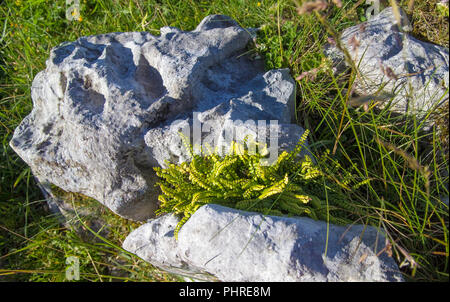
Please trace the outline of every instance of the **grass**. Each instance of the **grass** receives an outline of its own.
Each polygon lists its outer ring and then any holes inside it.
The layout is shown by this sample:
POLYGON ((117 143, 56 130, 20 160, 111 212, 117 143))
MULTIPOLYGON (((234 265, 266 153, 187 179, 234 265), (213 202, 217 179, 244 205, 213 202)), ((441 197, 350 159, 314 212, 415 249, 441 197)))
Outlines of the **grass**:
MULTIPOLYGON (((310 144, 315 154, 320 155, 330 150, 328 157, 336 164, 333 169, 325 167, 351 201, 349 215, 356 223, 368 223, 384 229, 390 240, 390 252, 401 266, 407 281, 448 281, 449 240, 448 235, 448 208, 439 199, 448 194, 448 110, 429 112, 439 123, 428 132, 417 120, 392 114, 388 109, 370 108, 366 111, 347 107, 348 97, 344 92, 355 78, 351 72, 336 76, 322 53, 322 48, 330 33, 327 26, 338 32, 364 19, 365 1, 343 1, 343 8, 333 7, 317 14, 299 14, 293 1, 150 1, 114 0, 82 1, 81 21, 68 21, 65 17, 65 1, 19 1, 5 0, 0 8, 0 280, 37 281, 65 281, 66 257, 77 256, 80 260, 81 281, 178 281, 177 277, 162 272, 120 249, 122 240, 136 225, 115 216, 96 202, 68 193, 67 197, 79 208, 93 207, 104 225, 98 233, 88 231, 94 227, 89 217, 80 217, 81 227, 62 226, 55 216, 50 213, 28 167, 11 149, 8 144, 15 128, 32 109, 30 93, 31 83, 36 73, 43 69, 51 48, 65 41, 72 41, 82 36, 119 31, 146 31, 157 35, 161 26, 174 26, 191 31, 207 15, 216 13, 228 15, 245 27, 263 27, 256 42, 256 49, 265 59, 267 68, 289 68, 293 77, 297 79, 297 118, 299 123, 311 130, 310 144)), ((413 33, 417 38, 448 46, 448 19, 436 13, 434 1, 416 0, 412 11, 413 33)), ((410 1, 401 1, 400 5, 406 9, 410 1)))

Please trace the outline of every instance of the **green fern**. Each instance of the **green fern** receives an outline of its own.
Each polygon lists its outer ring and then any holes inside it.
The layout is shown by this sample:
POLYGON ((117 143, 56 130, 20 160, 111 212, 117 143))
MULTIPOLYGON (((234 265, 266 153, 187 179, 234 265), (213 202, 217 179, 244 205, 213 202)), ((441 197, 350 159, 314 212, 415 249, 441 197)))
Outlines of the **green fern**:
POLYGON ((313 163, 309 155, 300 160, 298 156, 307 138, 308 131, 305 132, 292 152, 283 152, 272 166, 261 165, 261 161, 265 158, 260 153, 250 154, 243 146, 233 142, 230 148, 230 153, 222 157, 214 153, 199 155, 194 155, 192 147, 184 140, 185 145, 192 157, 192 162, 178 165, 168 163, 168 169, 154 168, 160 179, 158 185, 162 192, 158 199, 161 205, 156 214, 173 213, 182 217, 175 230, 175 237, 178 238, 178 233, 182 226, 200 206, 210 203, 214 203, 243 210, 260 212, 266 215, 275 215, 306 216, 316 219, 325 219, 326 215, 321 214, 324 206, 319 197, 311 193, 306 184, 322 179, 323 173, 313 163))

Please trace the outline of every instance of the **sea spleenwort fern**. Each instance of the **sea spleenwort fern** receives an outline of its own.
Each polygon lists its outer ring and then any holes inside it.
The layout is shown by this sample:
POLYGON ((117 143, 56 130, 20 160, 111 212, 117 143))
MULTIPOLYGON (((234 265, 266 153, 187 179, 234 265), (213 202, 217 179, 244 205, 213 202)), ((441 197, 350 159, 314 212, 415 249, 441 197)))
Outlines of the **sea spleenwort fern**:
POLYGON ((307 138, 308 131, 305 131, 295 148, 290 152, 285 151, 280 154, 277 161, 269 166, 260 164, 263 159, 262 151, 249 153, 243 146, 233 142, 227 155, 220 157, 214 153, 198 155, 194 154, 192 146, 185 142, 186 149, 190 151, 192 158, 191 162, 178 165, 168 163, 168 168, 154 168, 161 180, 158 184, 162 192, 159 197, 160 207, 156 214, 171 213, 178 214, 181 218, 175 230, 176 239, 181 227, 200 206, 210 203, 214 203, 243 210, 259 212, 268 215, 296 215, 308 216, 314 219, 326 219, 323 202, 314 195, 306 193, 302 185, 323 175, 313 163, 310 157, 305 155, 301 161, 298 156, 307 138))

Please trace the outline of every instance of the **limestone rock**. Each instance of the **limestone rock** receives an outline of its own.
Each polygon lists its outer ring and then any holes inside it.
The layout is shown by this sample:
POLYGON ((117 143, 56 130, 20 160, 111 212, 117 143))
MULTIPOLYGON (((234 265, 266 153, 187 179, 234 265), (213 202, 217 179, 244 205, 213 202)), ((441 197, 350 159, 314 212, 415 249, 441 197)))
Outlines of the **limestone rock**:
POLYGON ((385 253, 378 254, 385 246, 385 236, 370 225, 365 229, 363 225, 355 225, 347 227, 330 225, 327 244, 327 223, 303 217, 292 217, 264 216, 260 214, 236 210, 213 204, 208 204, 198 209, 184 225, 178 235, 178 241, 175 240, 173 232, 178 220, 174 215, 166 215, 152 220, 130 233, 123 243, 123 248, 137 255, 156 266, 196 278, 206 280, 214 280, 214 276, 221 281, 348 281, 404 281, 394 260, 385 253))
POLYGON ((242 28, 227 16, 213 15, 207 17, 192 31, 187 32, 171 27, 163 27, 158 37, 142 32, 112 33, 81 38, 74 42, 62 44, 52 50, 45 69, 36 75, 32 85, 33 110, 16 129, 10 144, 40 180, 53 184, 66 191, 81 193, 97 200, 125 218, 144 220, 153 216, 157 205, 156 176, 152 170, 153 166, 163 165, 166 159, 178 162, 189 159, 182 154, 180 140, 174 143, 174 135, 179 139, 176 125, 182 120, 195 132, 194 116, 198 116, 204 131, 208 120, 213 127, 207 134, 211 141, 220 141, 220 136, 229 128, 234 132, 235 121, 264 120, 268 126, 271 120, 277 121, 275 131, 285 148, 292 148, 304 130, 290 123, 294 114, 295 83, 286 70, 264 71, 262 62, 245 55, 252 31, 242 28))
MULTIPOLYGON (((354 85, 354 92, 362 96, 371 95, 381 96, 381 106, 385 106, 392 100, 392 110, 402 114, 414 114, 422 119, 426 112, 442 105, 448 101, 449 73, 449 53, 447 48, 418 40, 406 33, 412 29, 405 13, 400 9, 400 25, 391 6, 368 21, 344 30, 340 38, 343 45, 348 51, 360 71, 361 77, 356 79, 354 85)), ((342 69, 344 56, 335 46, 329 45, 324 52, 338 65, 338 71, 342 69)))

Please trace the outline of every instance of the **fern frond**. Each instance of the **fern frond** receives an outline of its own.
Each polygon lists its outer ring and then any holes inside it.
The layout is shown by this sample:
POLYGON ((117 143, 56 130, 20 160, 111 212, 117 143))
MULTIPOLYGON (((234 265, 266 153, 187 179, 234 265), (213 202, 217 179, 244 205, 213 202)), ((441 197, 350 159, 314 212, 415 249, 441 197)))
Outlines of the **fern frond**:
POLYGON ((272 171, 278 171, 285 161, 290 158, 290 156, 288 152, 284 151, 278 156, 278 158, 277 160, 271 168, 272 171))
POLYGON ((264 199, 271 196, 275 194, 281 193, 285 188, 288 183, 289 179, 288 178, 288 174, 285 174, 285 177, 281 180, 277 182, 273 185, 263 190, 263 191, 259 197, 257 198, 260 199, 264 199))
POLYGON ((311 203, 314 208, 319 209, 322 207, 322 203, 320 199, 317 197, 313 195, 309 195, 309 196, 311 199, 311 203))
POLYGON ((182 201, 182 198, 180 197, 178 192, 174 189, 172 189, 163 184, 160 184, 160 188, 163 193, 167 196, 173 199, 180 201, 182 201))
POLYGON ((322 173, 313 163, 311 159, 308 155, 305 155, 304 159, 301 161, 300 166, 300 175, 303 179, 308 180, 315 178, 316 178, 322 175, 322 173))
POLYGON ((218 181, 222 186, 228 190, 233 190, 237 188, 242 188, 242 186, 244 186, 247 180, 243 179, 230 180, 219 178, 214 181, 218 181))
POLYGON ((236 203, 235 208, 243 210, 250 210, 255 204, 255 200, 253 199, 245 199, 236 203))

